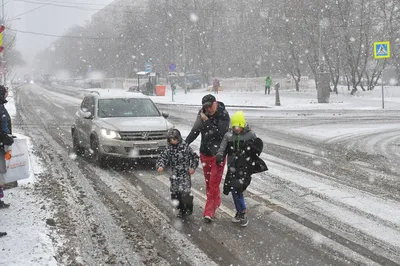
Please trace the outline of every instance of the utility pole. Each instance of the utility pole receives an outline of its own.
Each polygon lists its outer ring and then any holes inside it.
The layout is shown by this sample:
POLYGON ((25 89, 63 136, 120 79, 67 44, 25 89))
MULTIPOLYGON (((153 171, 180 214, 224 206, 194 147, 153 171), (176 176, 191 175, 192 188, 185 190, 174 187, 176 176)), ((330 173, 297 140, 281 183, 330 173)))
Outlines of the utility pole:
POLYGON ((186 71, 186 59, 185 55, 186 51, 186 44, 185 29, 183 29, 182 32, 183 49, 182 54, 182 69, 185 74, 186 71))
POLYGON ((187 90, 186 77, 186 59, 185 55, 186 51, 185 30, 185 28, 183 28, 182 37, 183 41, 182 62, 182 69, 184 77, 182 78, 184 79, 183 82, 185 90, 185 91, 187 90))
MULTIPOLYGON (((4 78, 3 81, 3 85, 6 86, 6 70, 4 58, 5 48, 1 54, 0 58, 1 62, 0 62, 3 69, 3 74, 4 78)), ((5 12, 4 8, 5 8, 4 4, 4 0, 2 0, 2 15, 1 24, 5 24, 5 12)), ((2 41, 4 44, 4 34, 2 34, 2 41)))
POLYGON ((321 21, 319 21, 319 42, 318 59, 318 72, 321 72, 321 58, 322 42, 322 36, 321 21))
POLYGON ((166 26, 166 42, 168 45, 168 61, 171 62, 172 62, 171 42, 170 39, 171 38, 170 31, 170 26, 169 9, 169 1, 167 0, 165 0, 165 16, 166 22, 165 20, 166 26))

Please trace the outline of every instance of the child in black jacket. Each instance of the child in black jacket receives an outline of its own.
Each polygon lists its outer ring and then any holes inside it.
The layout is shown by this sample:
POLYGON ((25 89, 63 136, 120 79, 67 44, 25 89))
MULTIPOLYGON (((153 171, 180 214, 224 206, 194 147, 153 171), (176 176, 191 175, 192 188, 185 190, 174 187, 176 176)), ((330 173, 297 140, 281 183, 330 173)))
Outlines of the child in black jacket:
POLYGON ((167 165, 172 169, 172 175, 170 178, 171 185, 170 189, 172 202, 179 209, 178 217, 182 217, 193 214, 193 197, 191 194, 191 175, 193 175, 199 163, 199 156, 193 151, 189 145, 184 142, 178 129, 173 129, 169 131, 167 136, 169 144, 165 151, 161 154, 156 163, 157 170, 160 174, 167 165))

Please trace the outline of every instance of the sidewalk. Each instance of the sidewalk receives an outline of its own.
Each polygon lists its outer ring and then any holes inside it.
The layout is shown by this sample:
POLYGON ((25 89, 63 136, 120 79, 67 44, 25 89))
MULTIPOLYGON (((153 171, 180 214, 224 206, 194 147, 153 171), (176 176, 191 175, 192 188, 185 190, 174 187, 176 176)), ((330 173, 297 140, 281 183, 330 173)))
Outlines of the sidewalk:
MULTIPOLYGON (((299 92, 293 91, 280 91, 280 100, 281 106, 275 106, 275 91, 271 91, 271 95, 265 95, 263 90, 257 91, 223 91, 215 95, 218 101, 222 101, 227 107, 256 108, 270 108, 278 110, 340 110, 344 109, 349 110, 382 110, 381 88, 377 87, 372 91, 361 92, 355 96, 350 95, 346 87, 339 87, 339 94, 330 93, 330 103, 318 103, 317 96, 317 91, 312 90, 299 92)), ((181 105, 187 105, 200 106, 202 97, 210 92, 205 89, 193 90, 186 94, 181 90, 178 90, 172 102, 172 97, 169 85, 165 96, 151 96, 151 99, 158 104, 181 105)), ((400 87, 385 87, 385 93, 384 97, 385 101, 385 109, 390 110, 400 110, 400 87)))
MULTIPOLYGON (((232 107, 271 110, 382 110, 382 91, 380 86, 375 87, 373 91, 360 91, 355 95, 352 96, 345 86, 339 86, 339 94, 330 93, 330 103, 318 103, 317 96, 317 91, 312 89, 298 92, 285 90, 280 92, 280 106, 275 106, 275 90, 271 90, 271 95, 265 95, 263 88, 257 91, 231 90, 223 91, 215 95, 217 100, 223 102, 228 107, 232 107)), ((186 94, 182 89, 178 89, 173 101, 172 98, 171 89, 168 85, 166 91, 166 96, 149 96, 156 104, 175 105, 201 106, 201 99, 205 94, 213 93, 205 89, 192 90, 186 94)), ((400 86, 385 86, 384 90, 385 110, 400 110, 400 86)), ((83 92, 91 90, 74 87, 69 87, 63 91, 76 96, 76 90, 83 92)))

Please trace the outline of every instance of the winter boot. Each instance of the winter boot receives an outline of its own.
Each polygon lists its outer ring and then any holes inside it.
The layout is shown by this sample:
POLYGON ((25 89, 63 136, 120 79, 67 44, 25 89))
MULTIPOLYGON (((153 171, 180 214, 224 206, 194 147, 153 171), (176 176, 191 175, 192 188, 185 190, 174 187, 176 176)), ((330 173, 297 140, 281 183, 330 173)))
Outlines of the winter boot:
POLYGON ((184 214, 185 216, 189 216, 193 214, 193 210, 189 210, 189 209, 185 211, 184 214))
POLYGON ((14 182, 8 183, 4 185, 4 190, 12 188, 18 187, 18 182, 16 181, 14 182))
POLYGON ((5 236, 8 234, 5 232, 0 232, 0 237, 5 236))
POLYGON ((240 222, 239 213, 240 212, 236 212, 235 216, 233 217, 231 221, 233 222, 231 223, 239 223, 240 222))
POLYGON ((193 201, 194 197, 187 193, 186 193, 182 195, 182 201, 184 208, 184 215, 187 216, 191 215, 193 212, 193 201))
POLYGON ((245 213, 240 213, 239 216, 240 221, 240 225, 243 227, 246 227, 248 225, 248 221, 247 214, 245 213))
POLYGON ((185 215, 184 211, 180 209, 177 215, 177 218, 181 218, 185 216, 185 215))
POLYGON ((210 223, 214 220, 213 219, 211 216, 205 216, 203 217, 205 221, 205 222, 210 223))
POLYGON ((172 203, 177 209, 182 210, 184 208, 180 193, 176 192, 177 193, 171 193, 171 197, 172 203))
POLYGON ((5 201, 0 200, 0 209, 3 209, 11 207, 9 206, 11 205, 4 202, 5 201))

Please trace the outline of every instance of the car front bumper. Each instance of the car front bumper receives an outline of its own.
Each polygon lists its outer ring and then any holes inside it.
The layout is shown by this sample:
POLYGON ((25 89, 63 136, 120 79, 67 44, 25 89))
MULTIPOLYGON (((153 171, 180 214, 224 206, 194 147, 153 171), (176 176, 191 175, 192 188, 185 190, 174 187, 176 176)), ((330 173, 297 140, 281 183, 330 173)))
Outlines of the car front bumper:
POLYGON ((104 155, 112 157, 127 158, 157 158, 164 151, 167 146, 167 140, 141 141, 129 141, 123 140, 102 138, 100 141, 100 152, 104 155))

